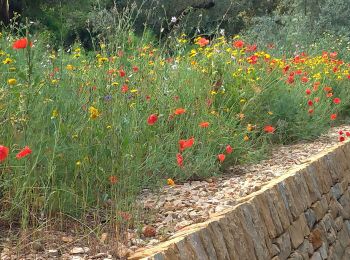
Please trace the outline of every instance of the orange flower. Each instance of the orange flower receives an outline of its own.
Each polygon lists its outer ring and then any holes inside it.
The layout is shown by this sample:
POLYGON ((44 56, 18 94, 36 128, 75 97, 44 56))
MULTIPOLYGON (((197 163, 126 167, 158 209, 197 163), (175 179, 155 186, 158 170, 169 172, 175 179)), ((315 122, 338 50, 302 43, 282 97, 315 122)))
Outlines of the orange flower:
POLYGON ((179 140, 180 151, 182 151, 193 146, 194 142, 194 138, 193 137, 191 138, 186 140, 180 139, 182 140, 179 140))
POLYGON ((170 178, 168 179, 167 180, 167 184, 170 186, 174 186, 175 184, 174 180, 170 178))
POLYGON ((197 44, 201 47, 203 47, 209 44, 209 40, 206 39, 202 37, 198 40, 197 44))
POLYGON ((233 46, 237 48, 242 48, 244 46, 244 42, 242 40, 238 40, 233 42, 233 46))
POLYGON ((274 133, 275 129, 274 127, 270 125, 267 125, 264 127, 264 131, 268 133, 274 133))
POLYGON ((177 108, 174 113, 176 115, 180 115, 185 113, 186 111, 186 109, 182 108, 177 108))
POLYGON ((117 177, 113 175, 114 176, 109 176, 109 178, 108 178, 111 184, 116 184, 118 182, 118 178, 117 177))
POLYGON ((208 122, 202 122, 198 125, 202 128, 205 128, 209 127, 210 123, 208 122))

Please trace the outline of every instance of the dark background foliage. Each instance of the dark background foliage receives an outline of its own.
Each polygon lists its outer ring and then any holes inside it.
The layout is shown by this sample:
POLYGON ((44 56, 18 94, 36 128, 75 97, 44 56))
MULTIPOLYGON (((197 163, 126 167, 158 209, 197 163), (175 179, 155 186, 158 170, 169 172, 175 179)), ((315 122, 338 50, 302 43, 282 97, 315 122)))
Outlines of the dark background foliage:
POLYGON ((87 48, 92 48, 92 36, 98 36, 102 30, 102 26, 108 27, 108 20, 100 18, 110 17, 118 19, 122 19, 120 15, 116 17, 116 13, 123 13, 128 6, 129 13, 135 18, 132 22, 136 33, 141 34, 146 28, 155 36, 165 38, 175 32, 185 33, 190 35, 201 34, 212 35, 222 29, 229 35, 245 32, 256 40, 271 41, 282 41, 286 44, 293 44, 297 41, 312 42, 325 32, 330 31, 334 33, 349 35, 350 23, 350 1, 336 0, 231 0, 119 0, 77 0, 73 1, 67 0, 0 0, 1 10, 1 19, 5 25, 9 23, 9 19, 15 16, 15 12, 20 13, 22 21, 27 17, 36 24, 36 28, 42 30, 44 29, 61 44, 69 45, 78 40, 87 48), (172 17, 178 18, 175 23, 170 22, 172 17))

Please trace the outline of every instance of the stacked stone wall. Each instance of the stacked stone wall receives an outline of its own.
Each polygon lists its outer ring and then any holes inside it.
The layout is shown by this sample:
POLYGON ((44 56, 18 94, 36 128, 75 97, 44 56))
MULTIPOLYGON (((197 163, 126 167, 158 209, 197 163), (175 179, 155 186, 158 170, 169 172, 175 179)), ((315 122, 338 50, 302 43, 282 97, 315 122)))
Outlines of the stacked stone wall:
POLYGON ((316 260, 331 259, 350 260, 350 143, 346 143, 321 154, 312 159, 308 164, 293 170, 267 184, 259 191, 241 200, 241 203, 233 208, 214 216, 205 222, 187 227, 170 239, 152 248, 137 252, 129 259, 181 259, 185 260, 196 259, 235 259, 240 260, 267 259, 280 260, 284 259, 297 260, 309 259, 316 260))

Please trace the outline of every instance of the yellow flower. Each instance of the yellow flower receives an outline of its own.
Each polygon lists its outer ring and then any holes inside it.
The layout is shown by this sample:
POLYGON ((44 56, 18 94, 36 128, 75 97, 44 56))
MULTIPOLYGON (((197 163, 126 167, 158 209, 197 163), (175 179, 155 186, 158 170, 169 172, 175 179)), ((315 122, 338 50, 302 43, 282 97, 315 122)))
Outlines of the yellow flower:
POLYGON ((17 82, 17 80, 12 78, 10 79, 8 79, 8 84, 11 85, 15 85, 17 82))
POLYGON ((131 89, 130 92, 133 93, 137 93, 139 91, 136 89, 131 89))
POLYGON ((10 58, 8 56, 4 61, 3 59, 3 64, 10 64, 14 61, 10 58))
POLYGON ((246 99, 242 98, 244 99, 240 99, 240 103, 242 103, 242 104, 246 102, 246 99))
POLYGON ((81 164, 81 161, 77 161, 76 164, 78 166, 82 165, 81 164))
POLYGON ((247 131, 249 131, 249 132, 253 130, 253 126, 250 124, 248 124, 247 127, 247 131))
POLYGON ((91 119, 95 119, 100 116, 100 113, 98 109, 92 106, 90 106, 89 110, 90 114, 90 117, 91 119))
POLYGON ((115 87, 119 85, 119 83, 117 82, 112 82, 112 86, 116 86, 115 87))
POLYGON ((66 67, 66 69, 70 71, 74 70, 74 66, 70 64, 69 63, 66 67))
POLYGON ((50 82, 53 84, 57 84, 58 82, 58 80, 54 79, 50 82))
POLYGON ((244 141, 249 141, 249 138, 246 134, 244 137, 244 141))
POLYGON ((273 112, 271 111, 266 112, 270 115, 273 115, 273 112))
POLYGON ((170 186, 174 186, 175 184, 174 180, 170 178, 168 179, 167 180, 167 184, 170 186))
POLYGON ((52 112, 51 119, 53 119, 57 117, 58 115, 59 114, 57 109, 54 109, 52 112))

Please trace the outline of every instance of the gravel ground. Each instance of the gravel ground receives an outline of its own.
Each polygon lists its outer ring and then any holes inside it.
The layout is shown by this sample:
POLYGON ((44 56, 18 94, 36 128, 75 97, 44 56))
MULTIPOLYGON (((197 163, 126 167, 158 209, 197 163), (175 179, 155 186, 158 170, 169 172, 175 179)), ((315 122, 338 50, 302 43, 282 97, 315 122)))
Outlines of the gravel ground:
MULTIPOLYGON (((236 166, 231 168, 230 172, 226 175, 202 181, 194 181, 172 186, 163 187, 159 192, 143 191, 138 202, 147 214, 144 219, 142 236, 138 235, 137 229, 129 229, 127 233, 127 243, 117 245, 118 249, 111 250, 115 243, 106 247, 106 243, 97 250, 91 250, 81 242, 80 238, 68 236, 62 232, 56 236, 56 242, 55 246, 44 244, 44 246, 37 245, 41 251, 31 248, 30 254, 19 254, 15 256, 11 247, 7 242, 0 248, 1 254, 0 259, 76 259, 109 259, 124 258, 136 250, 154 245, 167 239, 186 226, 205 221, 213 214, 229 208, 237 204, 237 200, 261 188, 264 184, 281 175, 294 166, 308 162, 310 157, 339 143, 339 131, 350 131, 350 126, 341 126, 332 129, 326 134, 313 141, 284 146, 278 146, 274 148, 269 159, 264 160, 257 164, 236 166), (80 243, 74 243, 79 239, 80 243)), ((100 238, 97 244, 102 242, 100 238)))

